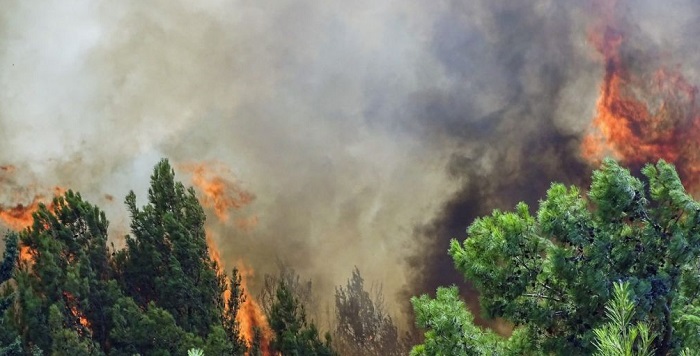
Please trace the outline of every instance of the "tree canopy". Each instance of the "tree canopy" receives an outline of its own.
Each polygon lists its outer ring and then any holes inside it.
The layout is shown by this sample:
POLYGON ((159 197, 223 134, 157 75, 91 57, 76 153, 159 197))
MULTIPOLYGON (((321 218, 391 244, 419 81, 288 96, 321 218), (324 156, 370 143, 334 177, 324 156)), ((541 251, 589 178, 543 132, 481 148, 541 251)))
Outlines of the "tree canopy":
MULTIPOLYGON (((678 353, 684 346, 698 346, 700 276, 698 272, 700 243, 700 206, 684 188, 673 166, 663 161, 643 168, 644 182, 612 160, 608 159, 594 172, 589 192, 584 196, 579 188, 553 183, 533 216, 525 203, 518 204, 513 212, 494 211, 490 216, 478 218, 469 227, 464 242, 452 241, 449 250, 456 267, 479 291, 481 307, 486 316, 503 318, 515 325, 515 334, 508 340, 497 340, 493 347, 501 347, 507 352, 591 354, 594 350, 595 328, 600 327, 606 320, 606 304, 613 296, 616 282, 625 281, 635 306, 630 323, 644 322, 655 335, 652 346, 658 354, 678 353)), ((438 290, 437 300, 426 296, 412 299, 420 327, 428 328, 425 344, 413 348, 416 355, 431 349, 453 350, 472 350, 475 343, 486 338, 485 345, 491 345, 493 338, 485 331, 475 331, 464 306, 454 299, 454 289, 438 290), (461 327, 446 326, 441 318, 453 318, 461 327)), ((457 354, 475 354, 465 351, 457 354)))
POLYGON ((245 352, 240 329, 233 327, 237 310, 225 310, 224 292, 228 287, 234 298, 228 300, 228 308, 238 309, 241 299, 240 279, 235 272, 231 283, 210 258, 204 231, 204 213, 192 190, 177 182, 168 161, 164 160, 156 165, 151 180, 148 205, 137 209, 135 194, 130 193, 126 200, 132 219, 132 230, 125 249, 117 251, 107 245, 108 222, 102 210, 83 199, 80 194, 69 191, 53 200, 51 205, 41 205, 33 215, 33 224, 17 234, 13 232, 7 234, 4 254, 0 269, 0 355, 48 354, 57 355, 181 355, 194 348, 202 349, 208 355, 241 355, 245 352))

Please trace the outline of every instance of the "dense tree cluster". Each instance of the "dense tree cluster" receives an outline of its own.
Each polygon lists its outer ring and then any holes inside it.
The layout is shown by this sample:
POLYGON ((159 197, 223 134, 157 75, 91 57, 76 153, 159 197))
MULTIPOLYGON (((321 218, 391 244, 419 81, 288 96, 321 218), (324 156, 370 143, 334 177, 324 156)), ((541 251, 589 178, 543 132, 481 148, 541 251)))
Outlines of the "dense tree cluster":
POLYGON ((146 206, 137 207, 135 193, 127 195, 126 203, 131 216, 131 234, 126 237, 126 247, 118 251, 108 245, 108 222, 103 212, 72 191, 54 199, 49 208, 42 204, 33 216, 33 225, 18 233, 8 233, 5 238, 5 250, 0 266, 0 355, 183 355, 188 354, 223 355, 258 355, 268 348, 292 355, 333 355, 329 340, 321 341, 315 326, 307 321, 302 306, 281 287, 271 306, 270 320, 274 333, 271 345, 265 345, 261 330, 256 330, 249 345, 243 336, 237 315, 245 298, 240 275, 235 268, 228 278, 210 257, 204 230, 205 214, 192 189, 175 180, 174 172, 167 160, 162 160, 154 168, 146 206))
POLYGON ((462 243, 453 240, 449 251, 458 270, 478 288, 483 311, 487 316, 504 318, 515 326, 513 335, 507 340, 475 326, 455 288, 440 288, 435 299, 425 296, 412 299, 419 326, 426 329, 425 342, 413 348, 414 355, 453 354, 589 354, 611 345, 633 345, 630 354, 644 354, 644 348, 658 355, 677 354, 686 348, 697 350, 700 342, 700 205, 685 190, 673 166, 662 161, 642 169, 646 184, 612 160, 605 160, 600 170, 594 172, 591 186, 586 199, 577 188, 553 183, 534 217, 524 203, 519 204, 514 212, 493 211, 493 215, 476 219, 468 229, 467 239, 462 243), (624 307, 626 313, 610 314, 615 305, 624 307), (625 314, 624 322, 615 324, 611 317, 625 314), (618 300, 605 309, 616 295, 618 300), (616 284, 624 282, 624 292, 616 284), (628 304, 619 301, 629 297, 628 304))
MULTIPOLYGON (((126 247, 118 250, 108 244, 108 222, 103 212, 72 191, 54 199, 50 206, 41 205, 33 216, 33 225, 20 232, 7 232, 0 268, 0 355, 266 355, 398 355, 408 353, 410 338, 402 337, 384 305, 380 286, 367 287, 357 267, 345 285, 336 287, 334 321, 324 336, 309 315, 309 307, 319 310, 311 282, 303 280, 294 270, 280 263, 280 274, 265 276, 264 287, 259 297, 270 329, 254 328, 245 336, 239 316, 247 296, 237 268, 228 277, 211 257, 204 230, 205 214, 192 189, 175 180, 174 172, 166 159, 155 165, 146 205, 138 208, 134 192, 127 195, 126 204, 131 216, 131 233, 126 238, 126 247)), ((643 169, 644 182, 610 159, 594 172, 591 187, 585 195, 577 188, 553 183, 534 216, 523 202, 512 212, 496 211, 471 223, 464 242, 452 241, 449 251, 457 269, 478 289, 484 314, 512 323, 514 333, 506 338, 476 325, 455 287, 439 288, 434 298, 426 295, 412 298, 417 326, 425 330, 424 340, 409 351, 414 355, 481 355, 562 354, 643 355, 691 354, 700 347, 700 205, 685 190, 673 166, 662 161, 643 169)))

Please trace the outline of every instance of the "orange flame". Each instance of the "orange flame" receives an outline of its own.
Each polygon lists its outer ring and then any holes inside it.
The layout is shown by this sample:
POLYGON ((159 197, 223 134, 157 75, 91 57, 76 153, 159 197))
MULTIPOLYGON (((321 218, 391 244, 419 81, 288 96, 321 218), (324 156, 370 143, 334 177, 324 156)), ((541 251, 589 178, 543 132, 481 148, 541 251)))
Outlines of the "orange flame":
MULTIPOLYGON (((269 348, 268 350, 269 342, 272 337, 272 332, 268 324, 266 317, 257 301, 248 296, 242 304, 238 314, 238 319, 244 337, 249 345, 253 341, 254 329, 256 327, 260 328, 262 335, 262 350, 264 355, 271 355, 269 348)), ((247 285, 247 281, 254 276, 254 270, 248 266, 240 259, 237 264, 241 275, 241 285, 244 290, 248 290, 247 285)))
POLYGON ((71 316, 76 319, 77 319, 79 323, 84 329, 78 331, 81 333, 86 330, 91 331, 91 325, 89 321, 78 307, 78 303, 75 297, 70 293, 66 291, 63 291, 63 295, 67 305, 71 312, 71 316))
POLYGON ((206 207, 214 210, 219 220, 223 222, 227 222, 231 209, 237 210, 251 203, 256 198, 253 194, 243 189, 236 180, 232 172, 221 164, 217 163, 193 163, 180 165, 182 168, 192 174, 192 182, 202 194, 202 204, 206 207))
MULTIPOLYGON (((6 225, 12 229, 17 231, 22 230, 32 225, 33 221, 33 214, 38 210, 41 203, 48 203, 44 194, 36 194, 32 199, 30 203, 26 205, 21 203, 8 207, 0 205, 0 220, 6 225)), ((57 197, 65 194, 66 189, 57 186, 53 188, 53 196, 57 197)), ((51 211, 53 208, 53 203, 49 201, 47 207, 51 211)))
MULTIPOLYGON (((0 220, 5 225, 13 230, 18 231, 25 229, 33 224, 33 214, 39 209, 39 205, 47 200, 43 194, 36 194, 28 205, 21 204, 17 204, 13 206, 7 207, 0 205, 0 220)), ((20 261, 27 262, 33 261, 34 251, 27 246, 20 245, 20 261)), ((60 187, 53 187, 53 196, 59 196, 65 194, 66 190, 60 187)), ((14 166, 1 166, 0 171, 10 172, 14 171, 14 166)), ((50 211, 54 209, 53 203, 49 202, 47 207, 50 211)))
POLYGON ((590 41, 601 55, 605 65, 605 72, 597 105, 597 112, 591 129, 582 141, 582 156, 590 162, 597 163, 606 155, 611 156, 630 166, 639 167, 647 162, 663 159, 676 165, 679 174, 691 191, 699 189, 700 177, 700 113, 694 100, 699 89, 689 83, 678 70, 663 67, 655 70, 644 70, 641 65, 632 66, 629 57, 624 55, 625 35, 615 28, 613 12, 615 2, 603 3, 607 11, 603 16, 607 20, 590 37, 590 41))
MULTIPOLYGON (((269 343, 272 333, 267 322, 265 315, 259 303, 248 295, 240 307, 237 316, 238 322, 240 323, 242 335, 248 344, 252 344, 255 326, 261 329, 262 334, 261 347, 264 355, 270 355, 269 347, 269 343)), ((216 262, 219 269, 219 273, 223 273, 224 267, 220 253, 217 247, 211 230, 206 228, 206 239, 211 260, 216 262)), ((241 286, 244 291, 248 291, 248 279, 253 277, 254 273, 253 269, 240 260, 236 263, 239 267, 239 272, 241 276, 241 286)), ((224 293, 224 300, 229 299, 231 291, 227 289, 224 293)))

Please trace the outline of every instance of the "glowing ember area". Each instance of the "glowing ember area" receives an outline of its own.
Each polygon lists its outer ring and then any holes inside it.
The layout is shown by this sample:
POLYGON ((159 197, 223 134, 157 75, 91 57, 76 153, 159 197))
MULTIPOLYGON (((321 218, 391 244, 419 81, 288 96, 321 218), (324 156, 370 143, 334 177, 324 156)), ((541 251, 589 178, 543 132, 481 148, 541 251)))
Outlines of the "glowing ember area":
MULTIPOLYGON (((590 37, 591 42, 602 56, 605 66, 605 73, 597 103, 597 111, 592 128, 583 140, 582 147, 582 156, 591 163, 598 163, 604 156, 611 156, 632 167, 639 167, 648 162, 654 162, 661 158, 675 164, 682 179, 691 192, 698 193, 700 180, 700 115, 695 100, 698 89, 687 81, 678 70, 667 68, 646 69, 638 63, 632 65, 630 56, 625 55, 625 34, 615 29, 611 20, 597 29, 590 37)), ((607 17, 612 18, 610 13, 607 17)))
POLYGON ((33 261, 34 251, 27 246, 21 246, 20 249, 20 255, 19 257, 21 262, 28 262, 33 261))
POLYGON ((194 163, 181 165, 182 169, 192 174, 192 182, 197 189, 201 192, 201 202, 203 206, 214 210, 219 220, 226 222, 232 209, 239 209, 251 203, 255 197, 252 193, 248 192, 239 186, 232 172, 221 164, 213 163, 194 163))
MULTIPOLYGON (((242 335, 250 346, 253 340, 254 328, 257 327, 261 330, 262 336, 263 355, 270 355, 268 348, 272 333, 269 327, 264 313, 258 302, 253 299, 250 295, 247 295, 237 314, 237 319, 241 326, 242 335)), ((210 229, 206 229, 206 237, 210 258, 217 263, 220 273, 223 273, 224 265, 221 259, 221 255, 213 237, 213 234, 210 229)), ((241 286, 246 293, 248 290, 248 280, 254 276, 254 270, 239 259, 237 264, 241 278, 241 286)), ((230 291, 226 290, 224 294, 225 301, 230 297, 230 291)))
MULTIPOLYGON (((52 210, 52 203, 43 194, 38 194, 33 197, 30 203, 26 204, 17 204, 13 206, 6 206, 0 205, 0 220, 8 227, 17 231, 22 230, 30 226, 33 222, 33 213, 37 211, 39 208, 40 203, 48 203, 48 208, 52 210)), ((60 187, 53 187, 53 196, 59 196, 64 194, 66 190, 60 187)))
POLYGON ((83 327, 82 330, 79 330, 79 333, 83 334, 86 330, 89 331, 91 330, 91 325, 89 321, 78 307, 78 303, 75 297, 71 293, 64 291, 63 296, 66 303, 71 312, 71 316, 77 320, 79 324, 83 327))

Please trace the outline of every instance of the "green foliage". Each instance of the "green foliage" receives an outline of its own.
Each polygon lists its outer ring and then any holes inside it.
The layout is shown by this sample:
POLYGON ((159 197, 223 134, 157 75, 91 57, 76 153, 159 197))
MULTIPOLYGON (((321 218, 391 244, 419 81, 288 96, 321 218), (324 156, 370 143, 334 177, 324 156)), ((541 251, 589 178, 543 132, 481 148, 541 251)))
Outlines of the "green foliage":
POLYGON ((113 254, 107 247, 107 221, 103 212, 71 191, 53 200, 51 208, 41 205, 33 217, 33 225, 19 234, 11 233, 6 236, 6 249, 0 267, 0 352, 7 354, 44 354, 183 355, 189 348, 199 347, 211 355, 244 354, 240 344, 234 349, 233 335, 238 335, 236 342, 242 341, 238 329, 231 331, 223 329, 228 325, 235 325, 235 316, 242 299, 239 277, 234 273, 232 284, 234 298, 229 301, 229 323, 225 325, 223 298, 226 277, 219 274, 216 264, 210 260, 203 230, 204 214, 192 191, 174 181, 174 174, 166 160, 156 166, 149 195, 149 205, 137 210, 133 192, 126 199, 132 217, 133 237, 127 237, 127 249, 113 254), (18 240, 31 253, 32 261, 17 263, 19 252, 18 240), (2 283, 11 278, 11 283, 2 283))
POLYGON ((6 313, 13 303, 15 299, 15 294, 12 288, 6 283, 12 276, 17 265, 19 254, 19 239, 17 233, 8 233, 5 238, 5 250, 3 254, 2 262, 0 262, 0 356, 18 354, 21 350, 21 340, 17 332, 11 327, 8 313, 6 313))
POLYGON ((96 207, 82 200, 79 194, 68 191, 64 196, 55 198, 52 210, 41 204, 34 216, 33 225, 20 233, 21 244, 30 250, 34 260, 15 273, 17 303, 18 309, 9 313, 18 313, 14 327, 20 334, 27 350, 33 345, 45 351, 52 350, 52 338, 60 336, 72 340, 72 333, 93 340, 102 345, 106 345, 110 306, 116 296, 109 294, 116 291, 114 280, 110 282, 113 273, 109 261, 109 255, 106 243, 108 223, 103 212, 96 207), (64 328, 69 329, 66 334, 51 331, 51 308, 57 308, 63 319, 64 328))
POLYGON ((593 352, 594 329, 605 321, 604 306, 611 297, 615 280, 627 282, 636 305, 633 320, 644 322, 656 336, 653 347, 662 355, 679 349, 680 344, 697 344, 696 321, 700 281, 698 275, 698 254, 700 250, 700 206, 684 189, 672 165, 662 161, 644 168, 643 173, 648 181, 648 191, 642 182, 612 160, 605 160, 600 170, 594 172, 588 200, 584 199, 577 188, 553 184, 535 216, 531 216, 525 203, 519 204, 514 212, 493 211, 493 215, 476 219, 468 229, 468 237, 463 244, 452 241, 449 251, 458 270, 477 287, 481 295, 481 304, 487 316, 504 318, 523 329, 526 334, 532 336, 531 345, 546 352, 582 354, 593 352), (674 327, 682 331, 674 334, 674 327))
POLYGON ((187 355, 190 356, 203 356, 205 355, 204 350, 194 348, 189 350, 188 351, 187 355))
POLYGON ((157 307, 154 303, 150 303, 144 312, 130 297, 123 297, 117 301, 115 308, 121 312, 114 314, 114 327, 110 335, 113 346, 111 355, 131 355, 135 354, 150 355, 185 355, 188 349, 202 347, 203 341, 191 333, 187 332, 177 325, 172 315, 162 308, 157 307))
POLYGON ((602 356, 631 356, 635 355, 646 356, 651 356, 654 354, 652 344, 653 337, 650 333, 649 327, 645 324, 640 322, 632 326, 635 305, 631 299, 629 285, 626 283, 615 283, 613 297, 606 306, 606 317, 609 322, 593 330, 596 337, 594 344, 597 350, 596 354, 602 356))
POLYGON ((211 331, 205 340, 203 350, 204 354, 212 356, 219 356, 242 355, 244 354, 239 351, 234 349, 234 348, 227 336, 227 334, 223 327, 218 325, 213 327, 211 331))
POLYGON ((132 235, 126 238, 127 248, 118 260, 127 292, 142 308, 153 302, 170 313, 184 330, 205 338, 212 326, 220 324, 224 303, 222 296, 225 286, 225 280, 217 272, 217 264, 210 259, 204 230, 205 214, 196 197, 193 188, 185 189, 182 183, 175 181, 174 172, 167 160, 162 160, 155 167, 148 196, 149 203, 141 209, 137 208, 135 195, 132 191, 125 200, 132 217, 132 235))
POLYGON ((51 356, 69 355, 84 356, 103 355, 104 354, 92 340, 89 335, 84 334, 80 334, 75 329, 65 326, 65 317, 58 306, 55 304, 49 308, 49 326, 51 333, 52 346, 51 347, 51 356))
POLYGON ((20 252, 18 243, 19 239, 17 234, 11 232, 6 235, 4 239, 5 245, 5 250, 3 254, 2 262, 0 262, 0 284, 2 284, 10 279, 17 263, 20 252))
POLYGON ((506 342, 491 331, 481 329, 473 324, 473 317, 459 297, 457 287, 438 288, 436 298, 432 299, 426 295, 410 298, 415 312, 417 326, 426 330, 424 343, 414 347, 411 351, 411 356, 444 355, 503 355, 507 352, 506 342))
POLYGON ((307 325, 305 312, 303 307, 284 283, 280 282, 276 292, 277 296, 275 303, 272 305, 269 317, 269 324, 274 334, 274 338, 271 343, 272 349, 284 355, 312 355, 325 356, 336 355, 331 346, 330 335, 327 334, 325 342, 320 340, 317 328, 313 323, 307 325))
POLYGON ((0 356, 20 356, 24 355, 24 353, 22 347, 21 339, 18 337, 16 337, 13 342, 9 344, 6 346, 0 346, 0 356))

